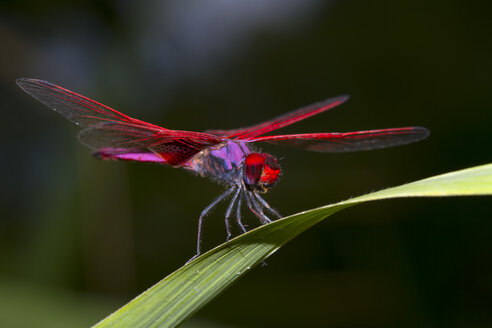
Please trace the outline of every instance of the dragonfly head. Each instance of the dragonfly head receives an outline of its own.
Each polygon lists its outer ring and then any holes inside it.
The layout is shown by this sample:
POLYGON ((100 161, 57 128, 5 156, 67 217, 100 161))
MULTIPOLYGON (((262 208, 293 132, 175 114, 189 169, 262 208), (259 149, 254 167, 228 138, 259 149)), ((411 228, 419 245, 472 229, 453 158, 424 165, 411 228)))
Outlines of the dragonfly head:
POLYGON ((278 182, 279 175, 281 174, 281 169, 276 159, 272 155, 261 153, 252 153, 245 157, 243 168, 243 179, 246 185, 253 190, 263 193, 267 192, 270 189, 278 182))

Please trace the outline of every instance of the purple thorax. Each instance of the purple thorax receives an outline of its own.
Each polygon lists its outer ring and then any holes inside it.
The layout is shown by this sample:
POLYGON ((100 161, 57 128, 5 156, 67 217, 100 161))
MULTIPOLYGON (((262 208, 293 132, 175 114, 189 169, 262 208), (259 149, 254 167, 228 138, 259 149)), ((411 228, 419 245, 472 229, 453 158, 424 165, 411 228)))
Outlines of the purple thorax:
POLYGON ((227 140, 222 143, 208 148, 193 156, 184 167, 197 173, 202 176, 228 184, 233 184, 239 182, 242 174, 241 169, 241 165, 247 155, 251 153, 247 143, 243 141, 237 141, 227 140))

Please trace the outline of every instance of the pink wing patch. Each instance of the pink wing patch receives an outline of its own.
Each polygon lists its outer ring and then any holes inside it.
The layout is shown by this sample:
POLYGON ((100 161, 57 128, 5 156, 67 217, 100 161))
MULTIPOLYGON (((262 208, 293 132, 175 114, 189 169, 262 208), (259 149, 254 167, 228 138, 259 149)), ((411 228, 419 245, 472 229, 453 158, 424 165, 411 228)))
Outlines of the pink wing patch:
POLYGON ((96 158, 104 160, 115 160, 132 161, 147 162, 151 162, 163 164, 167 164, 161 157, 155 154, 151 153, 126 153, 124 152, 119 155, 118 150, 110 149, 101 149, 93 154, 96 158))

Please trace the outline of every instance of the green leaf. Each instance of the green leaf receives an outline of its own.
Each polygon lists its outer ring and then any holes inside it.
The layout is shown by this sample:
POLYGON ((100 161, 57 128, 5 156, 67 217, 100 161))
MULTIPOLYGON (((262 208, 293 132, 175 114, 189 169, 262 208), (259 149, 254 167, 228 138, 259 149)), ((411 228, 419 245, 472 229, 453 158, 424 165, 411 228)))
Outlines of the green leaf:
POLYGON ((100 322, 94 327, 174 327, 180 324, 231 284, 294 237, 325 218, 345 208, 368 201, 404 197, 432 197, 478 195, 492 195, 492 164, 472 168, 441 175, 350 199, 345 201, 296 214, 257 228, 215 248, 176 271, 100 322))

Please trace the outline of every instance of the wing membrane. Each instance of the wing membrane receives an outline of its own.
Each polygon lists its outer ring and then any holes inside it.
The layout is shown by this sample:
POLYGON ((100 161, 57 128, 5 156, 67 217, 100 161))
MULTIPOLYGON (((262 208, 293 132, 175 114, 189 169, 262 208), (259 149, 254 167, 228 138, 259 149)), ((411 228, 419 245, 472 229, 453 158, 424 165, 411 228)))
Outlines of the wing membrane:
POLYGON ((155 132, 139 125, 128 123, 119 123, 107 122, 82 130, 78 135, 81 142, 90 148, 97 150, 95 154, 98 158, 157 162, 174 166, 181 166, 184 162, 204 148, 215 144, 219 141, 216 137, 202 133, 186 131, 166 130, 155 132))
POLYGON ((137 123, 151 128, 160 130, 164 128, 142 121, 132 118, 98 102, 46 81, 36 79, 24 78, 16 79, 16 82, 24 91, 36 99, 54 110, 79 126, 86 127, 98 124, 104 121, 137 123))
POLYGON ((293 111, 259 124, 244 128, 229 130, 208 130, 205 132, 228 138, 235 138, 243 140, 248 140, 271 131, 284 127, 305 119, 323 112, 341 104, 349 99, 348 95, 344 95, 325 100, 293 111))
POLYGON ((17 84, 27 93, 81 127, 86 127, 79 134, 79 138, 82 143, 96 151, 95 155, 102 159, 115 159, 156 162, 179 166, 192 156, 206 147, 222 142, 222 139, 210 134, 188 131, 169 130, 128 116, 97 102, 66 89, 42 80, 32 79, 17 79, 17 84))
POLYGON ((318 133, 266 136, 256 138, 248 141, 251 142, 266 142, 275 144, 299 147, 307 150, 319 152, 347 152, 376 149, 406 144, 424 139, 429 135, 429 131, 422 127, 406 127, 399 128, 342 133, 318 133))

